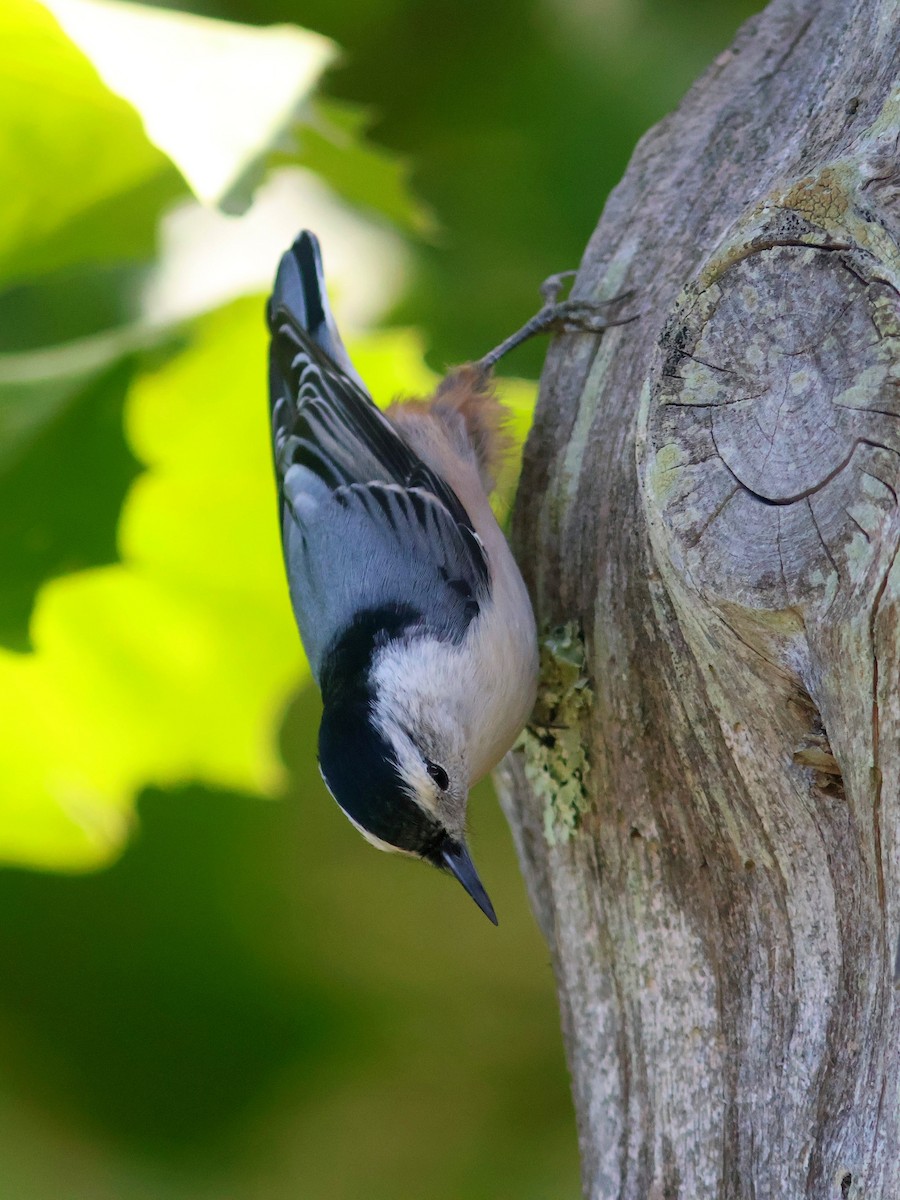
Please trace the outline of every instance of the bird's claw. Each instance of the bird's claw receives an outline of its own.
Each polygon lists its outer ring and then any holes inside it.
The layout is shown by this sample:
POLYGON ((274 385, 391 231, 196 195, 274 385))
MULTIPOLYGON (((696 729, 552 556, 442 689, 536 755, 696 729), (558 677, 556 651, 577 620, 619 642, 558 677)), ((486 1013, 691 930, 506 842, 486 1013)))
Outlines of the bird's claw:
POLYGON ((621 317, 606 317, 603 311, 609 306, 631 298, 635 294, 632 289, 615 297, 597 302, 578 300, 568 300, 548 307, 545 318, 546 328, 550 331, 560 333, 585 332, 599 333, 611 327, 626 324, 638 318, 640 314, 634 313, 621 317))
POLYGON ((577 274, 577 270, 566 270, 551 275, 544 280, 540 287, 540 294, 546 305, 556 304, 567 280, 574 278, 577 274))
POLYGON ((476 365, 486 372, 492 369, 503 356, 531 337, 543 333, 573 333, 577 332, 600 333, 609 328, 626 324, 638 318, 642 314, 636 313, 619 318, 608 318, 603 315, 605 308, 631 298, 635 291, 629 290, 609 299, 597 301, 574 299, 557 302, 556 298, 562 289, 564 280, 574 275, 574 271, 565 271, 549 277, 540 288, 546 302, 534 317, 497 347, 478 361, 476 365))
POLYGON ((577 270, 566 270, 551 275, 544 280, 539 289, 545 306, 557 307, 560 303, 566 304, 602 307, 615 304, 631 298, 636 294, 633 288, 609 298, 592 301, 576 300, 570 299, 563 302, 558 301, 567 280, 574 279, 577 274, 577 270))

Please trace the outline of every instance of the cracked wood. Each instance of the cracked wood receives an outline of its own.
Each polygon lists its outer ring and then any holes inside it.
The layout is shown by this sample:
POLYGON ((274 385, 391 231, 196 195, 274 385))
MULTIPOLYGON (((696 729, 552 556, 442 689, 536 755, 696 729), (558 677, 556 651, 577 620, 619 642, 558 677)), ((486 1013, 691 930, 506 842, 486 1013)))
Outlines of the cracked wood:
POLYGON ((588 764, 575 825, 564 838, 545 836, 544 798, 530 786, 520 752, 503 765, 502 789, 537 916, 553 954, 578 1119, 585 1187, 590 1200, 896 1200, 900 1193, 900 991, 892 982, 900 915, 900 247, 900 5, 890 0, 778 0, 745 27, 673 114, 642 140, 587 249, 573 292, 581 301, 634 289, 642 318, 603 335, 559 338, 549 356, 515 514, 515 542, 544 629, 566 626, 583 636, 590 708, 579 716, 588 764))

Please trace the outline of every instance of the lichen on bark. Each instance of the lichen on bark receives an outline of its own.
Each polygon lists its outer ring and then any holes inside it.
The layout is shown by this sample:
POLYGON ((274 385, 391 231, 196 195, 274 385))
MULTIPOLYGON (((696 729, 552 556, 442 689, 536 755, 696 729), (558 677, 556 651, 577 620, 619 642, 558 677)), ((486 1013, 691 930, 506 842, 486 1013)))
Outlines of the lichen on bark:
POLYGON ((585 782, 590 766, 586 748, 585 719, 590 707, 591 689, 585 672, 586 660, 583 638, 576 625, 571 623, 549 630, 541 641, 540 687, 532 719, 519 740, 524 754, 524 771, 534 795, 542 805, 544 834, 550 846, 567 841, 576 831, 589 800, 585 782))

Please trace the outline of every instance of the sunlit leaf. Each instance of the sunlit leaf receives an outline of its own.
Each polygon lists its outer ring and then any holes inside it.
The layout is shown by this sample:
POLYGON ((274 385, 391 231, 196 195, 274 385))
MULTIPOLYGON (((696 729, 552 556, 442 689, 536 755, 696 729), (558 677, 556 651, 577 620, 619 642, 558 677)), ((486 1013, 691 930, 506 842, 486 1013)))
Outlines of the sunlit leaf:
POLYGON ((139 375, 127 393, 127 428, 135 453, 149 466, 129 493, 120 531, 122 565, 70 575, 43 587, 32 621, 33 654, 0 653, 0 775, 4 780, 0 842, 1 859, 72 869, 97 865, 119 850, 128 832, 135 795, 147 784, 194 780, 265 794, 275 789, 281 776, 276 742, 281 707, 304 674, 299 642, 289 607, 280 556, 265 406, 265 342, 261 300, 254 297, 194 323, 186 351, 139 375))
POLYGON ((149 138, 177 164, 200 200, 237 212, 246 208, 272 148, 284 142, 287 132, 300 115, 314 85, 335 52, 333 44, 322 36, 289 24, 263 28, 116 0, 45 0, 70 35, 91 59, 110 88, 133 104, 143 118, 149 138))
POLYGON ((33 0, 5 0, 0 7, 0 205, 0 285, 75 263, 106 262, 119 258, 145 258, 152 252, 157 218, 163 205, 187 188, 168 158, 148 141, 136 111, 104 86, 90 62, 68 39, 48 11, 33 0))

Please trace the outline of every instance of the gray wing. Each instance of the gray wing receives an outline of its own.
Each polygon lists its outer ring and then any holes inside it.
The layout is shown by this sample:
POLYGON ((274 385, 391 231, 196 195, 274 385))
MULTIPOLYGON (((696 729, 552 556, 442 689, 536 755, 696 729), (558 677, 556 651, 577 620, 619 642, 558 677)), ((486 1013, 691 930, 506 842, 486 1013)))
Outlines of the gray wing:
POLYGON ((415 609, 422 631, 458 642, 488 594, 489 570, 484 549, 464 508, 451 488, 419 459, 347 369, 350 361, 338 338, 323 289, 317 243, 305 233, 282 260, 268 312, 271 331, 270 388, 275 463, 281 500, 282 538, 294 611, 314 675, 318 678, 324 654, 360 613, 391 606, 415 609))
POLYGON ((374 482, 329 489, 302 467, 293 467, 286 476, 283 539, 292 603, 311 667, 317 680, 327 651, 361 615, 387 610, 413 610, 420 632, 458 643, 478 611, 484 595, 471 550, 454 519, 434 495, 417 488, 374 482))

